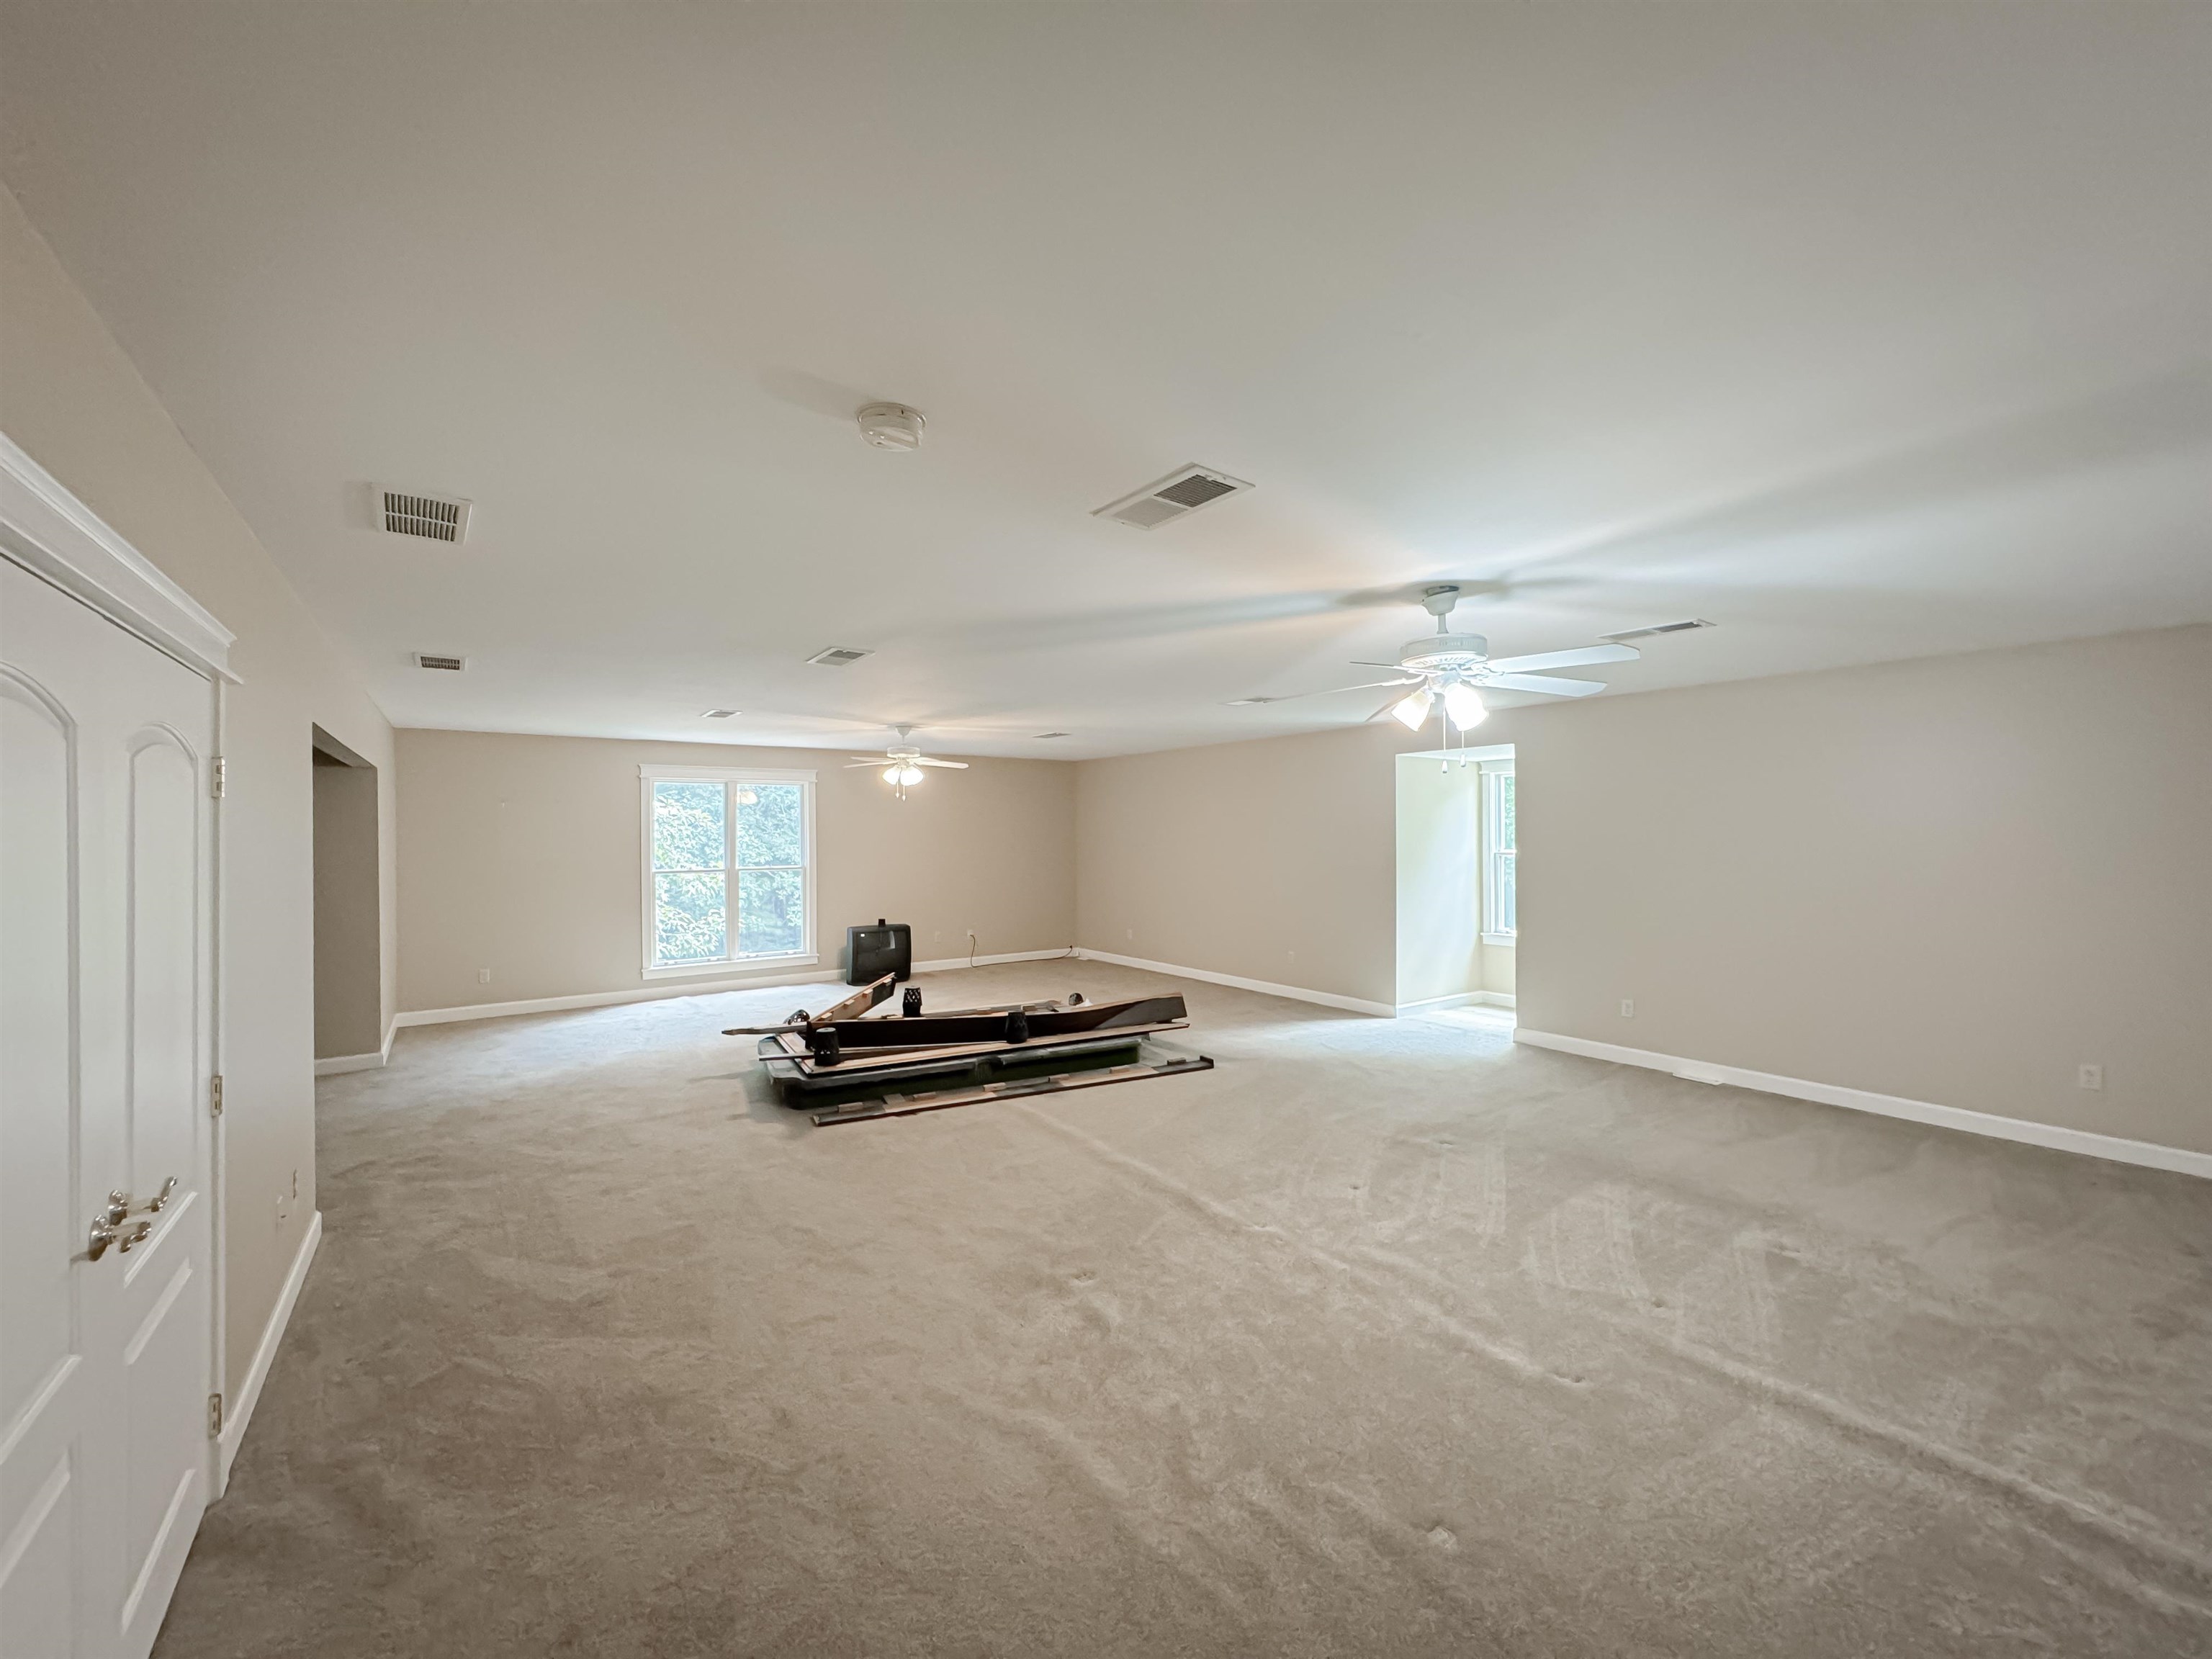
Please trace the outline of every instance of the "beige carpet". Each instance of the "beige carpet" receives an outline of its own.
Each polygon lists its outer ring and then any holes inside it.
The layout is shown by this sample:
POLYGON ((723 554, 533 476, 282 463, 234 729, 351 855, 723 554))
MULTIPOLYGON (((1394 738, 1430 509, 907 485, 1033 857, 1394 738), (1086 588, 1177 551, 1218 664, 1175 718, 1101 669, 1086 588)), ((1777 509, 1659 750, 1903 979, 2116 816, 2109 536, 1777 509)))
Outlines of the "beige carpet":
MULTIPOLYGON (((784 1012, 789 989, 408 1031, 388 1068, 322 1085, 324 1245, 224 1499, 207 1517, 157 1653, 199 1656, 1181 1655, 2212 1655, 2212 1184, 1523 1048, 1474 1017, 1384 1022, 1185 983, 1213 1073, 820 1131, 769 1103, 729 1022, 784 1012)), ((926 980, 932 1004, 1159 985, 1109 966, 1055 962, 926 980)))

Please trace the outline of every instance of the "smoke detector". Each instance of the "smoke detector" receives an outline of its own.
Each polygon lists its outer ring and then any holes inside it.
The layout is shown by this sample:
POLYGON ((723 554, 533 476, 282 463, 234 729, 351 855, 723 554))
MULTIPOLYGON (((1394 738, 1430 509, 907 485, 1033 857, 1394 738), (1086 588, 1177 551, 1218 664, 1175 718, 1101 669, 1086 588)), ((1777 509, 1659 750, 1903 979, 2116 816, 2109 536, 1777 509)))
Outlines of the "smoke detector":
POLYGON ((1250 489, 1253 485, 1212 469, 1190 465, 1181 468, 1139 490, 1099 508, 1091 514, 1146 531, 1188 514, 1231 495, 1250 489))
POLYGON ((884 449, 910 451, 919 448, 926 422, 924 416, 912 408, 894 403, 880 402, 863 405, 855 416, 862 437, 871 446, 884 449))
POLYGON ((467 659, 464 656, 418 653, 412 654, 412 660, 415 665, 421 669, 450 672, 462 672, 466 669, 467 659))
POLYGON ((380 485, 372 487, 372 510, 376 527, 386 532, 458 544, 465 538, 473 503, 459 498, 439 496, 380 485))

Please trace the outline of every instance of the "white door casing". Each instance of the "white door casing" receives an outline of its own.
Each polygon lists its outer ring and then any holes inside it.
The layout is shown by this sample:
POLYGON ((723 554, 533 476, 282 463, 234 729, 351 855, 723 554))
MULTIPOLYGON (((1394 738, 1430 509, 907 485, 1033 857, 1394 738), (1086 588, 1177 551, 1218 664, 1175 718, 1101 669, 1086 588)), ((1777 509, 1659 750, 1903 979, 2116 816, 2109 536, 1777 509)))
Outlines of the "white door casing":
POLYGON ((228 636, 64 495, 76 517, 39 517, 50 502, 24 493, 20 451, 0 442, 0 1650, 13 1659, 143 1657, 149 1650, 212 1486, 207 1398, 216 1389, 215 1127, 207 1103, 216 1036, 213 765, 219 659, 185 646, 113 592, 128 579, 170 590, 222 648, 228 636), (81 559, 76 579, 21 552, 25 533, 52 532, 40 550, 81 554, 88 523, 124 556, 81 559), (89 1260, 90 1228, 113 1190, 138 1209, 122 1231, 144 1237, 89 1260), (171 1176, 176 1183, 160 1211, 144 1208, 171 1176))

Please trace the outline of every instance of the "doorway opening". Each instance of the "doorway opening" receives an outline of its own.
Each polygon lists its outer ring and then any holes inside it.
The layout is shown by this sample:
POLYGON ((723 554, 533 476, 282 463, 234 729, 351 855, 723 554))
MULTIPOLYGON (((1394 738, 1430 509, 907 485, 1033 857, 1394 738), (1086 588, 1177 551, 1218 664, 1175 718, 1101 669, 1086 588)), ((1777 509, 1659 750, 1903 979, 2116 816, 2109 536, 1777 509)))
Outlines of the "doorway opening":
POLYGON ((378 775, 374 767, 319 727, 313 727, 314 996, 314 1051, 318 1074, 380 1066, 384 1059, 381 994, 380 878, 378 842, 378 775))
POLYGON ((1396 759, 1396 1007, 1401 1014, 1465 1008, 1484 1011, 1484 1022, 1510 1029, 1516 994, 1518 932, 1514 748, 1503 744, 1406 753, 1396 759))

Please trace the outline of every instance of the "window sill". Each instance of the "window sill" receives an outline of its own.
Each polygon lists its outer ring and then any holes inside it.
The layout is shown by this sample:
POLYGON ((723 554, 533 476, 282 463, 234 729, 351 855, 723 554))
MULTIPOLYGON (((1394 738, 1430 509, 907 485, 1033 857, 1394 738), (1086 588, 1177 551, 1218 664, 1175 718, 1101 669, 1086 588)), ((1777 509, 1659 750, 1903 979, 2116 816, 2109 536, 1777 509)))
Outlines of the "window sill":
POLYGON ((1492 947, 1517 948, 1517 933, 1486 933, 1480 936, 1482 945, 1492 947))
POLYGON ((641 975, 647 981, 705 977, 727 977, 757 972, 770 972, 787 968, 816 966, 819 961, 818 953, 805 952, 770 957, 757 957, 700 963, 690 963, 643 968, 641 975))

